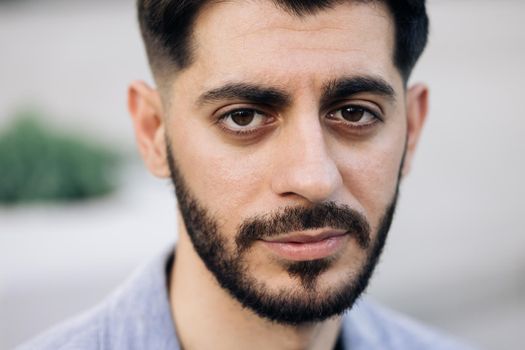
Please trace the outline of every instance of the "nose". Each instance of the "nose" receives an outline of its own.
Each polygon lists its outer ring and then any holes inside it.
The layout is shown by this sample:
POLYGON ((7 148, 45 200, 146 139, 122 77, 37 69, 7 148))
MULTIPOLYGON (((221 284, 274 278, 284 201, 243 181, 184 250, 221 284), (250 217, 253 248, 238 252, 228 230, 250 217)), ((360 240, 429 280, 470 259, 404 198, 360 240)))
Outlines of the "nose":
POLYGON ((272 181, 272 191, 281 196, 296 196, 313 203, 319 203, 333 199, 336 191, 343 183, 341 174, 335 161, 328 149, 322 127, 318 117, 307 120, 305 118, 291 126, 280 135, 281 141, 276 151, 272 181))

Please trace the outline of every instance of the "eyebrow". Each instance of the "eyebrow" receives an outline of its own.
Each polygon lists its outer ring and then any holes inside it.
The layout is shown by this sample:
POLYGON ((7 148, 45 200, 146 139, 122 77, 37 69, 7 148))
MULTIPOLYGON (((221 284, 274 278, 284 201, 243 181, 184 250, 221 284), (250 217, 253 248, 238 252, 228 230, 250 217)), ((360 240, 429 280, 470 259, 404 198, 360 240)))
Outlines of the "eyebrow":
POLYGON ((321 105, 326 106, 335 100, 347 98, 360 93, 370 93, 383 96, 393 101, 396 99, 396 94, 394 88, 387 82, 383 78, 374 76, 353 76, 351 77, 345 77, 336 79, 329 82, 323 87, 323 91, 321 99, 321 105))
POLYGON ((290 105, 292 100, 291 96, 283 90, 276 88, 247 83, 230 83, 223 86, 204 92, 197 100, 197 105, 201 106, 205 104, 225 100, 232 100, 237 99, 253 103, 269 105, 279 107, 285 107, 290 105))
MULTIPOLYGON (((228 83, 224 85, 207 91, 200 95, 196 102, 197 106, 201 106, 210 103, 226 100, 236 100, 236 99, 253 103, 279 107, 283 108, 291 105, 292 101, 292 96, 282 89, 249 83, 228 83)), ((366 92, 384 96, 391 100, 395 100, 396 94, 394 88, 382 78, 373 76, 352 76, 335 79, 330 81, 324 85, 321 99, 321 105, 324 106, 328 105, 335 100, 347 98, 357 94, 366 92)))

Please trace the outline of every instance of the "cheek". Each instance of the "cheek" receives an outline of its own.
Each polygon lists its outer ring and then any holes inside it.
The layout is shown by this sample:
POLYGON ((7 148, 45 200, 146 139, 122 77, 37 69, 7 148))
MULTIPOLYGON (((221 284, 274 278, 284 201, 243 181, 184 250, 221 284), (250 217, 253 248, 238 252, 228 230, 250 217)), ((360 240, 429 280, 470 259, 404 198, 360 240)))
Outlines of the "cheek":
POLYGON ((225 229, 232 230, 245 215, 242 211, 246 204, 254 201, 260 192, 265 174, 264 160, 259 156, 260 152, 239 151, 227 145, 210 135, 210 131, 197 123, 190 123, 186 129, 179 128, 172 133, 173 152, 181 172, 191 192, 217 219, 221 220, 221 224, 225 229))
POLYGON ((371 143, 351 152, 340 161, 340 169, 343 179, 344 186, 354 201, 357 201, 375 230, 386 209, 390 204, 394 197, 398 180, 400 165, 404 149, 404 138, 392 137, 380 141, 371 143))

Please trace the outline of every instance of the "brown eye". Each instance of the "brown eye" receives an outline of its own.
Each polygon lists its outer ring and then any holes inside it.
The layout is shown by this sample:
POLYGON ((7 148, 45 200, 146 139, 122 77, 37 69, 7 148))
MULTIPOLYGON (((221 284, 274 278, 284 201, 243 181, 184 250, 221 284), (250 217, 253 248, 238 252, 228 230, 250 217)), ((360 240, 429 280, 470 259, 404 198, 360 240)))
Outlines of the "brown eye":
POLYGON ((350 125, 359 126, 363 126, 370 125, 379 120, 382 120, 375 113, 366 108, 354 105, 349 105, 328 113, 327 117, 330 119, 343 122, 350 125))
POLYGON ((349 106, 342 109, 341 110, 341 114, 344 119, 350 122, 358 122, 362 119, 365 114, 365 110, 362 108, 350 106, 349 106))
POLYGON ((248 125, 254 120, 255 116, 255 112, 252 110, 238 110, 240 111, 231 112, 230 117, 233 122, 239 126, 246 126, 248 125))
POLYGON ((271 118, 265 114, 254 109, 240 109, 234 110, 223 115, 219 120, 220 124, 225 128, 234 132, 248 132, 256 130, 261 127, 265 125, 271 118))

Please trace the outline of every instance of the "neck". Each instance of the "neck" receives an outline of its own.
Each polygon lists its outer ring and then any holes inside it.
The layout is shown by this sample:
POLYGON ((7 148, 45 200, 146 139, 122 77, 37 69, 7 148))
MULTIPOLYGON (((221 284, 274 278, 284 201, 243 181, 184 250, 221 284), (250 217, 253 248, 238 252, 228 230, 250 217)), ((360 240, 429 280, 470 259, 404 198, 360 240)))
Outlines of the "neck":
POLYGON ((181 227, 179 240, 177 245, 170 283, 170 302, 179 340, 183 348, 188 350, 213 349, 238 349, 247 348, 255 350, 260 349, 332 349, 335 345, 340 328, 341 318, 333 318, 323 322, 301 326, 291 326, 278 324, 267 320, 258 316, 249 309, 243 308, 241 304, 222 289, 194 250, 187 235, 181 227))

